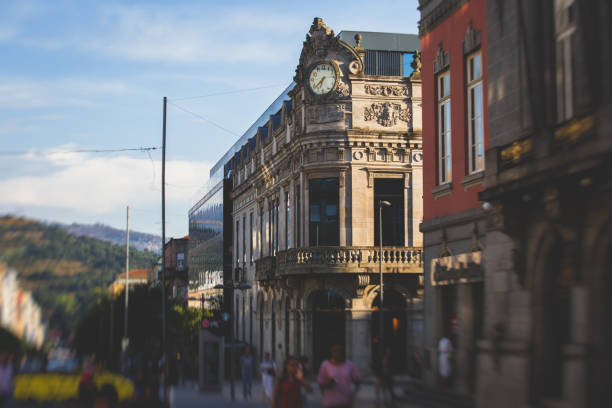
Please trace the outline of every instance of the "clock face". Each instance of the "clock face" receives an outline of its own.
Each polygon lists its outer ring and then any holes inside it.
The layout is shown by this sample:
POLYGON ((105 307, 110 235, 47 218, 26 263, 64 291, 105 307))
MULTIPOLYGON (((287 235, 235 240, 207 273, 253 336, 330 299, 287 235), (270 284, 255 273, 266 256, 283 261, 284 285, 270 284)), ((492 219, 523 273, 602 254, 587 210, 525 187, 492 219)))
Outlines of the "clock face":
POLYGON ((329 63, 320 63, 313 68, 310 73, 309 80, 309 84, 311 89, 315 94, 322 95, 330 92, 333 88, 336 82, 336 72, 333 66, 329 63))

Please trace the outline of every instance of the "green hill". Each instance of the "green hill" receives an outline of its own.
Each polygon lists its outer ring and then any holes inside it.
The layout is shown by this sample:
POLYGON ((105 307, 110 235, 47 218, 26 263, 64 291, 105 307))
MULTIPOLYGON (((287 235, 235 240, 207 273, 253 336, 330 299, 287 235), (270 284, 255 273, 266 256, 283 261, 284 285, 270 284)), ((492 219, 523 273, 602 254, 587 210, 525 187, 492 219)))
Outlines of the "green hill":
MULTIPOLYGON (((34 297, 41 307, 50 329, 60 329, 65 333, 72 331, 81 315, 99 297, 95 294, 107 289, 117 274, 123 272, 125 265, 125 247, 94 238, 72 235, 59 226, 47 225, 23 218, 6 216, 0 218, 0 259, 17 270, 19 282, 22 288, 32 291, 34 297)), ((130 248, 130 269, 150 268, 157 256, 151 251, 142 251, 130 248)))

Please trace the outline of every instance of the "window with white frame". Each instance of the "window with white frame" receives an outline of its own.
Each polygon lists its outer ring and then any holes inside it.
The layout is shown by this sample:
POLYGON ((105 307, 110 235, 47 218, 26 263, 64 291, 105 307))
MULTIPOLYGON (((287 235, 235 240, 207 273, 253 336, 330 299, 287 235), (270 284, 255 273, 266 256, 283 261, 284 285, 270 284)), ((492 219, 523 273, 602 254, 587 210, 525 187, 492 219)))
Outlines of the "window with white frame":
POLYGON ((483 116, 482 81, 482 59, 480 51, 468 56, 467 61, 467 89, 468 95, 467 99, 468 105, 468 149, 469 171, 470 174, 484 170, 484 149, 483 116))
POLYGON ((557 119, 559 123, 570 119, 574 113, 573 93, 574 95, 574 82, 573 78, 574 74, 573 60, 574 56, 574 37, 576 29, 576 9, 574 0, 554 0, 555 26, 556 73, 556 89, 557 119))
POLYGON ((450 73, 447 71, 438 76, 438 158, 439 184, 447 183, 451 181, 451 142, 450 85, 450 73))

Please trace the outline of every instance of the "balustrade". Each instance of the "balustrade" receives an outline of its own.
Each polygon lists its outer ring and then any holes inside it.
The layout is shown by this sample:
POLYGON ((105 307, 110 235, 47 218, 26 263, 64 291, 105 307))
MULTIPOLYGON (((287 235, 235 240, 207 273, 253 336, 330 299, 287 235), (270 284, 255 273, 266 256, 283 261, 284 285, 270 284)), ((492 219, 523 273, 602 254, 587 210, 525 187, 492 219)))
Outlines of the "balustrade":
POLYGON ((278 252, 276 257, 267 257, 256 261, 256 279, 261 280, 270 279, 284 275, 288 275, 323 272, 340 273, 373 273, 379 270, 379 259, 382 259, 382 267, 384 272, 407 273, 422 273, 423 248, 399 247, 382 247, 382 253, 379 247, 335 247, 317 247, 293 248, 278 252))

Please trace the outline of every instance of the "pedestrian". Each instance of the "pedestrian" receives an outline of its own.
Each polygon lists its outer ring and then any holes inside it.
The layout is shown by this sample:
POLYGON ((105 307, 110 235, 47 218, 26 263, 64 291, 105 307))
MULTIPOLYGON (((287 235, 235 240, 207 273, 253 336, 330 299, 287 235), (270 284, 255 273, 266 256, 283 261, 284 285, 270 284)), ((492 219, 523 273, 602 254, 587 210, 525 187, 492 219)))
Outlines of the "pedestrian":
POLYGON ((343 347, 337 343, 331 346, 331 358, 322 363, 318 373, 317 380, 321 388, 323 395, 323 406, 327 408, 352 408, 355 400, 355 396, 360 386, 360 375, 356 366, 351 361, 346 360, 343 347))
POLYGON ((443 335, 438 344, 438 368, 440 384, 443 388, 448 388, 450 385, 450 378, 452 374, 452 358, 454 350, 451 340, 445 335, 443 335))
POLYGON ((245 400, 251 398, 251 390, 253 381, 254 369, 254 363, 253 358, 249 345, 245 349, 244 353, 240 360, 241 372, 242 377, 243 395, 245 400))
POLYGON ((301 391, 303 387, 308 392, 312 392, 312 388, 304 378, 304 374, 296 357, 289 356, 286 361, 283 367, 283 372, 281 376, 275 383, 272 401, 272 408, 303 408, 301 391))
POLYGON ((273 397, 274 389, 274 384, 276 376, 276 372, 277 368, 275 362, 270 359, 270 352, 265 352, 262 360, 260 364, 260 370, 264 392, 266 400, 272 401, 273 397))
POLYGON ((14 383, 14 377, 12 355, 5 351, 0 351, 0 407, 12 407, 14 383))
POLYGON ((382 361, 382 374, 383 396, 385 392, 389 396, 390 400, 389 402, 393 402, 396 398, 394 391, 393 371, 392 362, 392 355, 390 347, 387 347, 385 350, 382 361))
POLYGON ((384 402, 383 372, 382 365, 382 359, 380 351, 374 353, 373 359, 370 363, 370 368, 372 373, 375 390, 377 405, 380 405, 381 401, 384 402))

